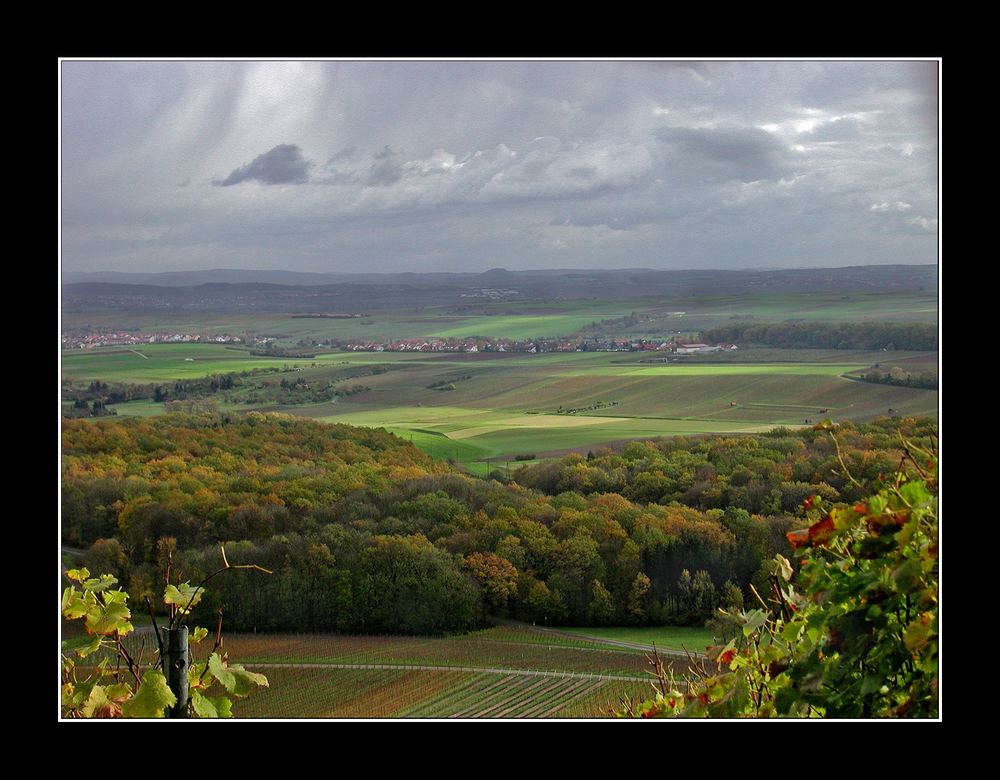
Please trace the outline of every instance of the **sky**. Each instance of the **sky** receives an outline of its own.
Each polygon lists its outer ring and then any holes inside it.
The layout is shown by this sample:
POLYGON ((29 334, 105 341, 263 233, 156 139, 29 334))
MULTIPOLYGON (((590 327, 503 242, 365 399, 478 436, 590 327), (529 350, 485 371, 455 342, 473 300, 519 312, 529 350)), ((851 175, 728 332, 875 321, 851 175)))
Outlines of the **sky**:
POLYGON ((61 62, 61 230, 63 271, 167 271, 233 268, 336 272, 467 271, 563 268, 749 269, 822 267, 895 263, 930 264, 938 261, 938 61, 78 61, 61 62))

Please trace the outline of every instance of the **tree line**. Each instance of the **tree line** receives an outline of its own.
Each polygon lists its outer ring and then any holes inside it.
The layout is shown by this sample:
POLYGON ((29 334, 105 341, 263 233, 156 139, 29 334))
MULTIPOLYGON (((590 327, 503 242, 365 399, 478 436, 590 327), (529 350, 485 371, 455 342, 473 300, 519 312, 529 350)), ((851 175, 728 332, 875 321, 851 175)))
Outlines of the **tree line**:
POLYGON ((933 323, 869 322, 846 323, 814 322, 757 323, 745 321, 738 321, 703 330, 702 337, 708 343, 756 344, 784 348, 808 348, 874 350, 907 350, 930 351, 938 349, 938 328, 933 323))

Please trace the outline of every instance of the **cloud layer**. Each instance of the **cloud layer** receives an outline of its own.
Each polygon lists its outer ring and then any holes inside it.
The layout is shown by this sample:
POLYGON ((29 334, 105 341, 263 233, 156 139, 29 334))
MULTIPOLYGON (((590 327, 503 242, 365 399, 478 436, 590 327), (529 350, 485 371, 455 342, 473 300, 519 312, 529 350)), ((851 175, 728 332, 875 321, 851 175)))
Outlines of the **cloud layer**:
POLYGON ((72 270, 248 267, 299 270, 484 270, 491 267, 777 267, 937 261, 937 62, 885 62, 368 62, 64 62, 62 66, 63 265, 72 270))

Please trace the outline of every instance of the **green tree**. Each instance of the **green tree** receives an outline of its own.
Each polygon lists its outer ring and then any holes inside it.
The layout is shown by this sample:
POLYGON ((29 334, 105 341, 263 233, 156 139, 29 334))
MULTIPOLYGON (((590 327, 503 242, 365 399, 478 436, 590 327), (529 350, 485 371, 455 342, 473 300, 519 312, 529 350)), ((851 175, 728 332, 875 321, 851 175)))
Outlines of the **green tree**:
POLYGON ((648 604, 648 596, 651 584, 650 578, 641 571, 636 576, 629 591, 627 609, 629 621, 634 624, 642 624, 646 620, 648 604))
POLYGON ((615 606, 611 594, 599 580, 595 579, 591 584, 591 598, 587 608, 587 617, 589 624, 599 626, 613 624, 615 616, 615 606))

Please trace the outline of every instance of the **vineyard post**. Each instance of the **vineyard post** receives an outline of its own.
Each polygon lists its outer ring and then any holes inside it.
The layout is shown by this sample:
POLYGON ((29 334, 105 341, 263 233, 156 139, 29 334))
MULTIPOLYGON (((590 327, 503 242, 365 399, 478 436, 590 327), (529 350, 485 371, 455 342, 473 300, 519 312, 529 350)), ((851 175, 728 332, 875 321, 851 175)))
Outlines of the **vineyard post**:
POLYGON ((182 718, 186 717, 189 693, 188 669, 190 657, 189 652, 188 629, 187 625, 181 625, 176 628, 165 630, 167 637, 164 665, 168 686, 177 698, 176 704, 168 712, 168 716, 172 718, 182 718))

